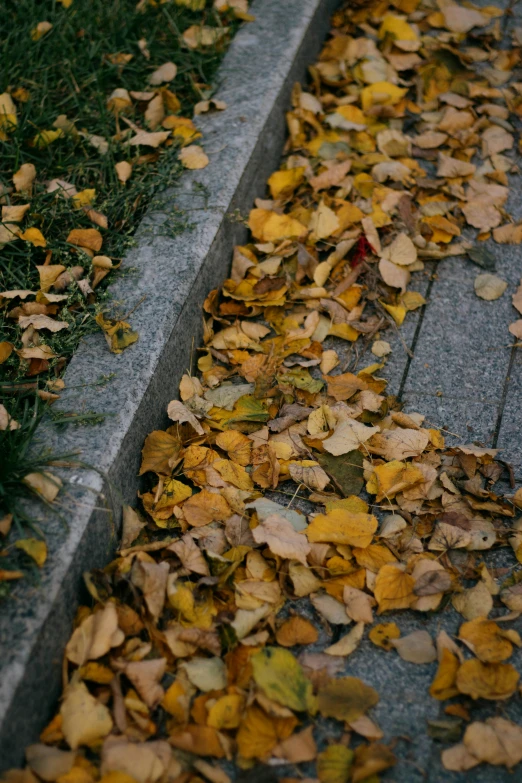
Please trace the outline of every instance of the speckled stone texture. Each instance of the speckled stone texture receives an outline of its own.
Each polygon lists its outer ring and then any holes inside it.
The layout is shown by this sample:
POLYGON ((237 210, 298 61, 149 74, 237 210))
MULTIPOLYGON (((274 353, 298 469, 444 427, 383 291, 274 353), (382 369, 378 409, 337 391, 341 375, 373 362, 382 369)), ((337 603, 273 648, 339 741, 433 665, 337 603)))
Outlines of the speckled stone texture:
POLYGON ((50 424, 40 431, 40 440, 62 454, 73 452, 93 469, 64 472, 68 484, 62 518, 34 510, 47 537, 49 556, 37 585, 21 584, 2 608, 0 620, 0 770, 22 762, 24 746, 35 738, 54 710, 61 686, 61 657, 81 595, 82 572, 107 562, 113 552, 120 504, 135 500, 141 447, 148 432, 166 425, 166 405, 176 395, 181 374, 194 362, 192 347, 200 345, 202 304, 207 293, 227 276, 233 245, 246 239, 246 230, 240 222, 229 219, 236 209, 246 213, 255 197, 265 195, 266 179, 277 165, 285 139, 285 113, 293 83, 302 79, 325 38, 336 0, 256 0, 251 6, 256 20, 239 30, 217 75, 217 97, 229 105, 225 112, 198 118, 211 164, 204 170, 185 173, 177 189, 161 195, 161 205, 145 219, 137 235, 137 245, 122 265, 129 273, 119 277, 110 290, 122 314, 135 309, 129 320, 140 335, 139 342, 117 357, 109 353, 101 333, 87 338, 66 371, 66 391, 55 409, 105 414, 104 423, 89 427, 70 427, 57 433, 50 424), (169 237, 169 215, 174 207, 192 227, 169 237), (103 376, 113 376, 104 386, 93 385, 103 376))

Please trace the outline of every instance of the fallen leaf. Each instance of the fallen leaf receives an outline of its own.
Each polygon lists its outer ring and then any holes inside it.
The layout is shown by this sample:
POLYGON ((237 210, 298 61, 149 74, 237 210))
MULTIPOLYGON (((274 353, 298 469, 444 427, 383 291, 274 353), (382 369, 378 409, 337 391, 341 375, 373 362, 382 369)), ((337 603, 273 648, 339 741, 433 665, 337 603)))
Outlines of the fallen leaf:
POLYGON ((356 677, 344 677, 339 679, 332 679, 325 687, 320 689, 318 693, 318 705, 319 711, 323 717, 330 717, 345 721, 354 721, 378 703, 379 699, 378 693, 372 688, 356 677))
POLYGON ((249 218, 249 227, 254 237, 260 241, 265 242, 279 241, 287 238, 300 237, 307 233, 307 228, 297 220, 285 215, 280 215, 270 210, 257 208, 251 211, 249 218))
POLYGON ((177 71, 177 66, 173 63, 169 61, 160 66, 153 72, 149 78, 149 83, 154 86, 161 85, 159 84, 170 82, 176 77, 177 71))
POLYGON ((436 660, 437 656, 434 644, 428 632, 423 630, 417 630, 403 637, 396 639, 391 642, 393 646, 397 651, 402 659, 409 662, 417 664, 423 664, 430 663, 436 660))
POLYGON ((503 700, 509 698, 516 690, 520 675, 511 664, 501 663, 484 663, 476 659, 470 659, 461 664, 456 677, 456 685, 460 693, 468 695, 474 699, 503 700))
POLYGON ((364 622, 358 622, 346 635, 342 637, 334 644, 326 648, 324 652, 330 655, 347 657, 356 650, 363 636, 364 630, 364 622))
POLYGON ((26 539, 20 539, 16 541, 15 546, 26 553, 40 568, 45 564, 47 557, 47 546, 45 541, 33 538, 26 539))
POLYGON ((40 21, 31 31, 31 39, 35 42, 37 42, 51 30, 53 26, 49 21, 40 21))
POLYGON ((318 638, 318 633, 315 627, 306 619, 297 615, 295 615, 283 623, 278 629, 276 633, 276 639, 278 644, 284 647, 291 647, 298 644, 314 644, 318 638))
POLYGON ((345 783, 349 780, 352 767, 354 752, 345 745, 339 744, 333 744, 328 746, 325 750, 318 754, 317 759, 317 773, 320 783, 345 783))
POLYGON ((103 240, 101 233, 96 229, 73 229, 68 235, 66 239, 67 242, 76 246, 89 249, 97 252, 102 248, 103 240))
POLYGON ((36 177, 36 167, 31 163, 24 163, 13 175, 12 179, 15 186, 15 191, 25 193, 31 195, 33 184, 36 177))
POLYGON ((94 660, 103 656, 112 648, 118 646, 123 643, 125 636, 118 626, 118 617, 115 605, 111 603, 107 603, 104 608, 89 615, 76 629, 72 635, 66 647, 65 652, 67 659, 78 665, 82 665, 89 660, 94 660))
POLYGON ((378 605, 378 613, 380 614, 385 611, 408 608, 415 600, 415 596, 413 590, 414 586, 414 582, 413 578, 402 570, 400 566, 390 564, 382 567, 377 575, 375 583, 374 595, 378 605))
POLYGON ((125 161, 121 161, 115 164, 115 169, 117 174, 118 180, 122 183, 124 183, 130 179, 132 172, 132 166, 129 162, 125 161))
POLYGON ((299 560, 303 565, 307 565, 307 556, 311 549, 311 547, 305 536, 297 532, 289 521, 276 513, 265 518, 253 531, 253 538, 258 543, 263 543, 268 546, 272 553, 289 560, 299 560))
POLYGON ((507 283, 497 276, 488 273, 477 276, 474 283, 475 293, 481 298, 487 301, 495 300, 501 297, 507 287, 507 283))
POLYGON ((378 526, 377 520, 373 515, 362 513, 351 513, 342 509, 334 509, 327 514, 315 516, 305 532, 309 542, 323 542, 339 544, 346 544, 363 548, 369 545, 378 526))
POLYGON ((179 157, 181 162, 184 167, 190 169, 201 169, 206 167, 209 163, 209 159, 201 147, 197 145, 190 145, 180 150, 179 157))
POLYGON ((305 711, 309 708, 312 695, 312 685, 305 677, 301 667, 293 655, 287 650, 274 647, 267 647, 254 654, 251 659, 254 679, 257 685, 261 688, 265 695, 282 705, 299 712, 305 711))
POLYGON ((112 730, 113 722, 107 707, 91 695, 83 682, 72 682, 66 689, 60 710, 62 721, 62 729, 66 742, 73 751, 82 745, 89 745, 108 735, 112 730))

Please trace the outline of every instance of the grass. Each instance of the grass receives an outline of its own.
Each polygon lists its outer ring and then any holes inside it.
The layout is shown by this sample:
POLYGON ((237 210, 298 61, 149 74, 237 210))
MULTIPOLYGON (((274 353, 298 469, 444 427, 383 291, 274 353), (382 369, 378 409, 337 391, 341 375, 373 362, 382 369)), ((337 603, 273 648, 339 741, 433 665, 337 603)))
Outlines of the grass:
MULTIPOLYGON (((150 90, 149 76, 168 60, 178 65, 175 80, 163 86, 175 94, 180 109, 172 98, 169 113, 190 117, 195 103, 212 95, 210 84, 227 44, 238 22, 228 14, 218 15, 211 0, 140 0, 75 0, 68 6, 56 0, 6 0, 2 3, 3 34, 0 46, 0 93, 9 92, 16 106, 17 125, 8 127, 0 148, 0 192, 3 205, 31 204, 21 228, 37 227, 46 239, 47 247, 37 247, 19 238, 0 249, 0 292, 16 289, 39 290, 38 264, 61 264, 67 268, 82 265, 85 278, 92 280, 91 258, 65 241, 73 228, 97 228, 103 235, 102 253, 118 265, 132 244, 134 231, 155 193, 176 183, 182 169, 178 161, 179 143, 159 148, 129 147, 126 119, 147 131, 144 111, 146 104, 135 101, 132 109, 119 118, 107 107, 107 99, 116 88, 138 91, 150 90), (78 191, 95 189, 94 209, 108 219, 108 228, 101 228, 70 200, 47 192, 47 181, 58 178, 74 185, 78 191), (182 33, 193 24, 229 28, 218 45, 192 50, 183 45, 182 33), (14 192, 12 176, 25 163, 33 163, 37 172, 31 196, 14 192), (34 142, 39 133, 52 130, 59 115, 66 116, 70 130, 47 146, 34 142), (124 159, 133 165, 132 177, 124 184, 119 182, 114 165, 124 159), (32 40, 31 31, 44 19, 53 26, 40 40, 32 40), (102 136, 109 144, 104 155, 89 142, 89 135, 102 136), (139 48, 144 40, 150 56, 146 57, 139 48)), ((12 354, 0 366, 0 398, 10 414, 20 422, 20 429, 1 433, 0 517, 11 509, 11 499, 26 491, 21 479, 42 407, 37 396, 61 375, 84 335, 99 328, 94 319, 108 300, 107 285, 119 272, 113 270, 87 298, 75 283, 65 291, 68 299, 50 306, 49 315, 70 325, 58 333, 39 331, 35 341, 50 346, 56 358, 21 360, 16 352, 32 338, 19 327, 14 309, 24 304, 21 300, 0 299, 0 340, 13 344, 12 354)), ((181 224, 175 213, 164 230, 175 232, 181 224)))

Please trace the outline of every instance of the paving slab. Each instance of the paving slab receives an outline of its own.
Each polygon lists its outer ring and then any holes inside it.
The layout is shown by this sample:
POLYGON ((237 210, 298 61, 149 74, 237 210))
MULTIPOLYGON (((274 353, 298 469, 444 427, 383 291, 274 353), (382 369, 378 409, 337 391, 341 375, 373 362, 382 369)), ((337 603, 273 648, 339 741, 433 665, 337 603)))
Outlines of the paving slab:
MULTIPOLYGON (((507 326, 513 319, 511 300, 507 292, 498 300, 489 303, 476 296, 473 284, 481 270, 464 257, 448 258, 439 263, 424 314, 413 357, 403 384, 402 395, 407 410, 418 408, 422 399, 422 412, 435 424, 457 433, 465 440, 480 440, 489 445, 493 445, 504 392, 504 385, 510 359, 510 337, 507 326)), ((497 274, 507 281, 515 276, 508 260, 503 256, 497 262, 497 274)), ((508 289, 514 291, 514 283, 508 289)))
POLYGON ((256 19, 238 32, 217 75, 217 98, 227 101, 227 112, 198 118, 211 164, 204 170, 184 174, 179 188, 162 194, 137 233, 137 245, 124 262, 122 274, 111 288, 113 300, 120 303, 121 313, 133 311, 129 320, 140 335, 140 341, 119 356, 109 354, 101 333, 87 338, 73 359, 65 375, 66 390, 55 410, 100 414, 104 422, 92 427, 57 429, 48 422, 39 432, 40 442, 61 452, 75 452, 92 469, 67 471, 61 518, 37 510, 37 519, 46 533, 49 555, 38 582, 21 584, 2 608, 0 620, 0 770, 22 762, 24 746, 34 739, 51 715, 61 689, 61 656, 81 594, 82 572, 106 563, 113 552, 122 502, 135 501, 141 448, 147 433, 166 424, 166 405, 176 395, 181 374, 191 365, 193 344, 200 345, 202 304, 207 293, 227 276, 233 245, 246 239, 244 224, 227 218, 265 192, 265 181, 279 160, 285 137, 285 112, 294 82, 304 77, 307 65, 313 61, 328 30, 335 0, 257 0, 251 6, 256 19), (38 704, 38 710, 28 710, 29 704, 38 704))

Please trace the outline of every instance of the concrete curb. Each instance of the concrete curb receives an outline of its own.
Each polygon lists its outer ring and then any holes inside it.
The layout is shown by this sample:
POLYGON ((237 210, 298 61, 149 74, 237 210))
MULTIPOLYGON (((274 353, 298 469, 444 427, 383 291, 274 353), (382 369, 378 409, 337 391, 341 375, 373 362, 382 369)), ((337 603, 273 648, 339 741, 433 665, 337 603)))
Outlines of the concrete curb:
POLYGON ((97 470, 68 471, 63 518, 37 511, 40 524, 47 537, 49 556, 38 585, 20 584, 0 616, 0 770, 21 764, 24 750, 50 718, 60 691, 62 653, 81 594, 82 572, 107 562, 113 550, 121 503, 135 501, 141 448, 146 434, 166 425, 166 404, 176 395, 180 376, 190 366, 192 345, 199 344, 201 329, 201 305, 208 291, 226 278, 233 246, 245 240, 246 228, 226 217, 237 209, 249 209, 255 197, 264 194, 266 179, 277 164, 285 139, 285 113, 293 83, 303 78, 307 64, 313 61, 328 30, 329 17, 339 0, 255 0, 251 9, 257 20, 239 30, 217 74, 218 97, 229 105, 226 112, 201 118, 199 123, 211 164, 204 170, 184 174, 180 188, 161 195, 162 206, 150 211, 137 232, 137 245, 123 265, 137 272, 120 276, 110 290, 114 300, 122 303, 122 313, 138 306, 129 321, 140 334, 139 342, 117 357, 108 352, 101 334, 89 337, 72 360, 65 376, 67 390, 57 406, 60 410, 104 414, 103 423, 88 427, 69 427, 61 433, 49 424, 40 429, 40 440, 60 453, 80 452, 79 459, 97 470), (176 237, 168 236, 173 206, 184 212, 192 226, 176 237), (98 383, 102 377, 113 378, 104 385, 98 383))

